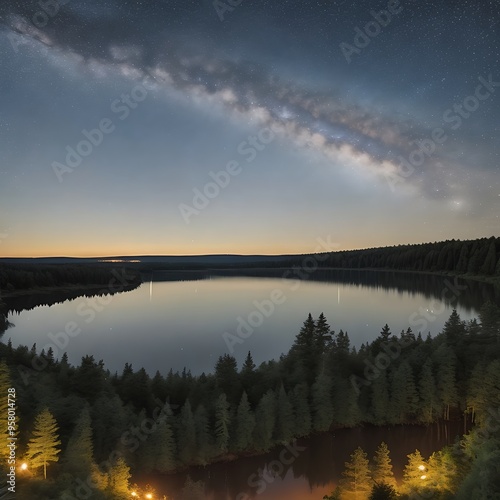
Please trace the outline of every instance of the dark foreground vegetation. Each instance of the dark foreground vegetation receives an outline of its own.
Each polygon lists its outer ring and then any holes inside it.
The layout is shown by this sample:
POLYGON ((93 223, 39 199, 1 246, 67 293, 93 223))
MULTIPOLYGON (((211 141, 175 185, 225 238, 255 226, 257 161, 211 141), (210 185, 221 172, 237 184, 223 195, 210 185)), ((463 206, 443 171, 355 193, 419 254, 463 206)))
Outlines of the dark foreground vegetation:
MULTIPOLYGON (((469 417, 477 424, 475 430, 454 447, 433 458, 433 470, 449 470, 452 475, 435 490, 433 498, 487 498, 487 492, 499 491, 497 470, 500 463, 500 335, 500 310, 489 302, 482 309, 478 321, 463 322, 455 311, 439 336, 425 338, 409 329, 396 335, 385 325, 376 339, 358 350, 351 347, 348 334, 340 330, 334 333, 323 315, 314 320, 309 314, 288 354, 255 367, 250 352, 241 368, 230 354, 219 357, 213 373, 194 377, 189 371, 157 373, 151 378, 143 368, 136 370, 127 363, 121 374, 111 373, 94 356, 84 356, 79 366, 70 366, 66 355, 54 360, 53 351, 41 352, 21 346, 14 349, 9 342, 0 344, 0 393, 6 395, 9 387, 15 388, 18 422, 18 464, 25 459, 28 470, 18 472, 16 498, 57 499, 91 498, 100 499, 130 498, 130 473, 171 473, 185 468, 267 451, 277 445, 290 442, 295 438, 338 428, 363 425, 427 424, 441 420, 469 417)), ((432 488, 436 479, 421 482, 404 492, 409 499, 420 488, 432 488)), ((346 483, 342 494, 368 498, 368 490, 355 491, 346 483)), ((7 399, 2 397, 0 412, 2 429, 6 429, 7 399)))

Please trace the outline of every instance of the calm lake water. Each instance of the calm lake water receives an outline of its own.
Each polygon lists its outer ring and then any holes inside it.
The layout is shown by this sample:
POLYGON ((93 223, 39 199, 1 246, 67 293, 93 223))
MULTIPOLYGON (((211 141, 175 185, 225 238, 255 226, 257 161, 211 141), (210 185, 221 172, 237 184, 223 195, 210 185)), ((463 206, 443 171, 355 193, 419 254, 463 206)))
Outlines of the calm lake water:
MULTIPOLYGON (((2 340, 11 338, 14 346, 37 344, 38 349, 52 347, 57 358, 66 350, 71 363, 78 364, 82 356, 92 353, 97 360, 102 359, 110 370, 121 372, 125 362, 132 363, 134 370, 144 366, 151 375, 158 369, 164 374, 187 367, 194 375, 212 371, 219 356, 229 352, 241 363, 249 350, 257 363, 276 358, 288 351, 309 311, 316 317, 323 311, 334 331, 341 329, 349 333, 352 345, 359 346, 376 338, 386 322, 396 334, 411 326, 414 332, 437 334, 455 306, 463 319, 473 318, 486 299, 497 300, 493 287, 477 282, 456 282, 451 278, 414 274, 361 271, 325 271, 307 276, 308 280, 284 279, 284 270, 250 271, 248 276, 236 276, 229 272, 155 273, 152 280, 131 291, 112 295, 76 298, 51 305, 36 306, 23 304, 27 299, 5 300, 11 311, 7 317, 15 326, 7 330, 2 340), (62 334, 67 328, 70 335, 62 334)), ((50 303, 50 297, 44 297, 44 303, 50 303)))

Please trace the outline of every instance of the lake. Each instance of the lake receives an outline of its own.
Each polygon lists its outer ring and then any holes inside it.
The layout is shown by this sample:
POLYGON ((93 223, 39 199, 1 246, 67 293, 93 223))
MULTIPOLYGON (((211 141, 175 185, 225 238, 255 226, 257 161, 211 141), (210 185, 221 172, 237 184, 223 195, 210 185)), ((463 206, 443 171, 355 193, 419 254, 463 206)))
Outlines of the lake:
POLYGON ((309 312, 316 317, 323 311, 335 332, 341 329, 348 332, 352 345, 357 347, 376 338, 384 324, 388 323, 395 335, 411 326, 414 332, 434 335, 441 330, 451 311, 455 306, 463 319, 471 319, 486 300, 498 301, 497 290, 487 284, 431 275, 373 271, 322 271, 305 275, 299 280, 292 270, 264 270, 245 271, 155 272, 144 277, 145 281, 139 288, 118 294, 75 298, 66 301, 61 295, 45 295, 36 300, 47 305, 36 305, 33 298, 4 299, 9 309, 8 320, 15 325, 4 334, 3 341, 11 337, 14 347, 20 344, 31 346, 36 343, 38 349, 52 347, 57 359, 67 350, 71 364, 79 364, 82 355, 93 354, 96 360, 102 359, 109 370, 121 372, 127 361, 137 370, 142 366, 151 374, 189 368, 194 375, 212 371, 219 356, 229 352, 241 363, 249 350, 257 364, 275 358, 288 351, 309 312))

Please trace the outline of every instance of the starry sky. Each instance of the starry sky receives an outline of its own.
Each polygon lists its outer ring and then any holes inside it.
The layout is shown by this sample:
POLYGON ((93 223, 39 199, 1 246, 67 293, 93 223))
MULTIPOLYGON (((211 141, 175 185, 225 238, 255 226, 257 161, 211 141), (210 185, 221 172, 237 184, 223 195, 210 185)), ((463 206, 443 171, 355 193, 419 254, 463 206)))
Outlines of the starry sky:
POLYGON ((61 0, 21 1, 3 0, 0 5, 0 256, 88 256, 227 253, 268 254, 312 252, 326 236, 344 249, 499 235, 500 101, 500 4, 492 0, 393 0, 387 1, 305 0, 61 0))

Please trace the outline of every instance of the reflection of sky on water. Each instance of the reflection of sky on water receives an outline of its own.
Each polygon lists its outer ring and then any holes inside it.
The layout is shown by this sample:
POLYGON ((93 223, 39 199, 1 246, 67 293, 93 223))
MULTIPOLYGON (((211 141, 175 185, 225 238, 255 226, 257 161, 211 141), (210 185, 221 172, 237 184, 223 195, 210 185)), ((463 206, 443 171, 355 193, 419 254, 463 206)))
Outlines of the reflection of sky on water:
MULTIPOLYGON (((96 359, 102 359, 111 371, 121 371, 125 362, 131 362, 135 370, 143 365, 152 375, 157 369, 166 374, 171 369, 182 370, 185 365, 194 374, 211 371, 220 355, 230 352, 223 337, 224 333, 234 335, 238 343, 233 343, 234 355, 240 364, 250 349, 257 364, 287 352, 309 311, 316 317, 323 311, 336 333, 340 328, 349 333, 352 345, 358 347, 364 342, 373 340, 387 321, 395 335, 409 326, 409 318, 421 308, 430 310, 432 299, 418 293, 325 282, 285 280, 281 279, 232 277, 197 281, 157 282, 146 284, 130 292, 104 297, 80 298, 51 306, 43 306, 8 317, 16 325, 6 333, 5 340, 11 337, 14 345, 23 344, 30 346, 36 342, 39 350, 51 343, 58 358, 67 349, 71 363, 79 363, 80 357, 92 353, 96 359), (283 303, 273 305, 274 311, 267 317, 261 316, 262 321, 247 338, 239 343, 236 331, 239 324, 260 317, 256 313, 266 300, 268 306, 273 290, 280 290, 285 298, 283 303), (57 333, 63 331, 67 322, 75 321, 82 332, 65 343, 57 333)), ((439 333, 453 306, 448 304, 434 322, 429 322, 422 335, 439 333)), ((469 319, 474 314, 457 307, 463 319, 469 319)))

